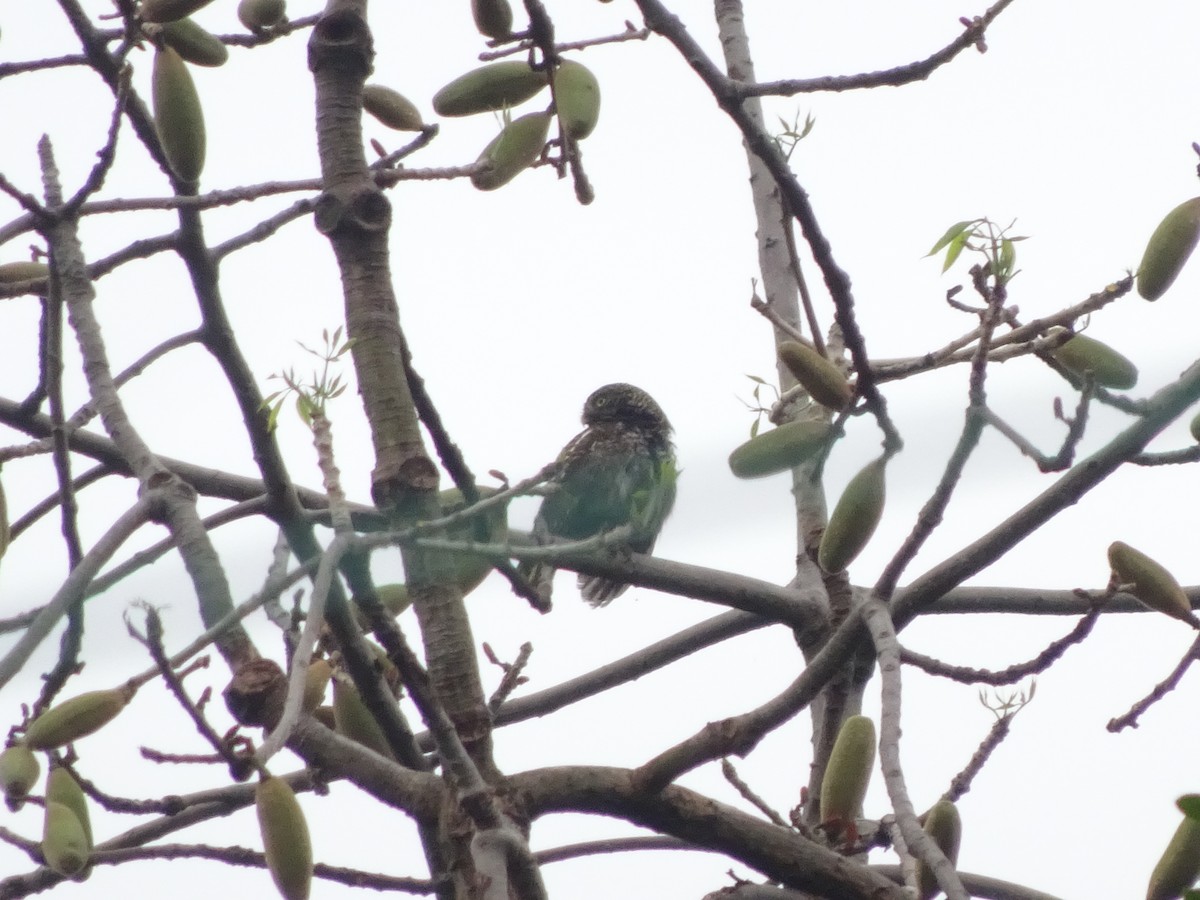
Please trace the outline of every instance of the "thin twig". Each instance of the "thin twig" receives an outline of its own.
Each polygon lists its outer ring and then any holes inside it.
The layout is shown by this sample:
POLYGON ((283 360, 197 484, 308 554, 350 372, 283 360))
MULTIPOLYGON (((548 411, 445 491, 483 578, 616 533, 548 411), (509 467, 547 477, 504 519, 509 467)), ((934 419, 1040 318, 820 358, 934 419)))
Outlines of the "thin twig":
POLYGON ((967 48, 975 47, 982 52, 987 48, 984 42, 986 30, 993 20, 1011 4, 1012 0, 1000 0, 982 15, 970 21, 961 35, 949 44, 925 59, 886 70, 845 76, 828 76, 806 79, 795 79, 738 86, 737 91, 743 96, 763 96, 772 95, 789 96, 799 93, 857 90, 886 86, 901 86, 926 79, 939 68, 947 64, 967 48))
POLYGON ((721 763, 722 773, 726 780, 745 800, 758 809, 772 822, 782 828, 791 828, 788 824, 764 799, 751 789, 747 783, 739 776, 736 769, 728 758, 722 758, 721 763))
POLYGON ((978 683, 993 685, 1013 684, 1025 678, 1045 671, 1064 654, 1069 647, 1080 643, 1090 634, 1102 610, 1098 604, 1087 612, 1067 635, 1050 643, 1044 650, 1028 661, 1016 664, 995 672, 983 669, 955 666, 905 648, 901 648, 901 662, 920 669, 926 673, 951 679, 965 684, 978 683))
POLYGON ((1016 712, 1010 712, 997 717, 988 733, 967 764, 951 781, 944 798, 952 802, 956 802, 969 791, 972 783, 990 757, 1010 732, 1012 720, 1016 712))
POLYGON ((167 687, 192 720, 198 732, 226 762, 234 781, 244 781, 253 765, 253 760, 234 753, 229 744, 212 727, 188 694, 166 653, 162 643, 163 631, 161 619, 156 609, 147 602, 140 605, 146 617, 146 631, 144 635, 138 633, 127 616, 126 627, 131 636, 146 647, 167 687))
POLYGON ((489 645, 485 643, 483 647, 486 657, 495 665, 501 668, 504 673, 499 684, 488 701, 489 711, 494 715, 516 689, 528 681, 523 672, 529 661, 533 651, 533 644, 526 642, 521 645, 516 661, 509 663, 502 662, 497 658, 489 645))
POLYGON ((1129 727, 1137 727, 1139 717, 1169 693, 1178 687, 1184 676, 1193 663, 1200 659, 1200 638, 1198 638, 1168 676, 1154 687, 1150 693, 1136 703, 1124 714, 1111 720, 1107 726, 1108 731, 1115 733, 1129 727))

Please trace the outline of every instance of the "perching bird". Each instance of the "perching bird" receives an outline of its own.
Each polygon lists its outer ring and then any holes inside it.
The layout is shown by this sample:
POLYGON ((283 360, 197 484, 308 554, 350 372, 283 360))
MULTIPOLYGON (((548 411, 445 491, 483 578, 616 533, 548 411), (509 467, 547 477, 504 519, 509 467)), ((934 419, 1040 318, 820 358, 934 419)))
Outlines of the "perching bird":
MULTIPOLYGON (((536 518, 532 532, 539 539, 581 540, 627 524, 632 527, 629 550, 649 554, 675 499, 676 468, 670 423, 657 403, 647 393, 631 385, 617 382, 597 389, 586 400, 581 417, 586 429, 569 442, 557 458, 557 469, 536 518)), ((582 597, 593 606, 603 606, 624 591, 629 585, 596 576, 579 575, 582 597)), ((549 599, 554 569, 548 563, 527 562, 519 567, 544 599, 549 599)))

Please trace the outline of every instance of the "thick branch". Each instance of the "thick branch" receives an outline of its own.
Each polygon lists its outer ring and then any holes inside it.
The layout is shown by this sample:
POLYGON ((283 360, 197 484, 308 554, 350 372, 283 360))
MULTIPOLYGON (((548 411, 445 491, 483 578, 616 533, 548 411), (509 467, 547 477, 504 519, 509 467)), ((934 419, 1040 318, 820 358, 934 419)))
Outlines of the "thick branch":
POLYGON ((663 834, 678 837, 700 848, 724 853, 790 887, 810 891, 829 900, 901 900, 905 896, 901 888, 861 864, 840 855, 788 829, 781 828, 684 788, 673 785, 653 794, 640 790, 630 770, 601 767, 563 767, 534 770, 513 776, 510 784, 523 795, 532 818, 555 812, 583 812, 617 817, 663 834))

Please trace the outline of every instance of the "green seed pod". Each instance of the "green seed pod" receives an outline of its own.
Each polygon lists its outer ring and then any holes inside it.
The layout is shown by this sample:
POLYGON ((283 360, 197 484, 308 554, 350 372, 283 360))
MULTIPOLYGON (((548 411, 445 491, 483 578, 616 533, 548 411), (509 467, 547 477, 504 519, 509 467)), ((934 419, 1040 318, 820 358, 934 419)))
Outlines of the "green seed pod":
POLYGON ((259 782, 255 790, 256 807, 267 865, 281 896, 287 900, 308 900, 313 872, 313 861, 311 841, 305 817, 292 789, 284 779, 271 776, 259 782))
POLYGON ((1176 900, 1195 883, 1200 874, 1200 821, 1185 816, 1177 828, 1161 858, 1151 873, 1145 900, 1176 900))
POLYGON ((51 801, 46 803, 43 836, 41 847, 47 866, 60 875, 70 877, 79 873, 87 864, 90 854, 90 848, 82 825, 72 809, 63 804, 51 801))
MULTIPOLYGON (((924 817, 923 827, 952 865, 956 863, 961 839, 961 819, 956 806, 950 801, 942 799, 937 802, 924 817)), ((917 859, 917 881, 920 900, 931 900, 939 890, 933 870, 921 860, 917 859)))
MULTIPOLYGON (((412 604, 406 585, 402 583, 390 583, 392 584, 377 585, 375 589, 378 600, 393 617, 399 616, 403 612, 412 604)), ((370 631, 370 624, 358 605, 357 600, 352 608, 357 622, 362 630, 370 631)))
POLYGON ((170 167, 180 179, 193 183, 199 179, 205 160, 206 140, 203 113, 195 86, 186 65, 175 50, 165 47, 155 53, 152 77, 152 97, 156 129, 170 167))
POLYGON ((886 458, 881 457, 865 466, 847 485, 831 516, 819 546, 818 563, 828 573, 843 572, 867 545, 881 518, 885 500, 885 476, 886 458))
POLYGON ((822 824, 840 826, 853 821, 860 811, 869 785, 875 760, 876 744, 875 726, 870 718, 860 715, 847 718, 843 723, 834 744, 821 785, 820 818, 822 824))
POLYGON ((827 423, 804 420, 789 422, 757 435, 738 447, 730 454, 728 462, 733 475, 742 479, 751 479, 763 477, 790 470, 811 458, 822 448, 830 432, 827 423))
POLYGON ((336 721, 333 707, 328 705, 324 705, 316 708, 312 713, 313 717, 323 725, 331 730, 336 730, 336 721))
POLYGON ((346 676, 338 675, 333 678, 333 710, 337 732, 371 750, 390 759, 394 757, 380 726, 363 702, 352 682, 346 676))
POLYGON ((841 411, 849 405, 853 397, 853 390, 846 379, 835 365, 813 348, 795 341, 785 341, 778 346, 778 357, 814 400, 835 411, 841 411))
POLYGON ((164 41, 177 52, 184 61, 200 66, 215 67, 223 65, 228 59, 228 49, 222 41, 188 17, 163 25, 161 34, 164 41))
POLYGON ((1137 272, 1137 291, 1144 298, 1151 301, 1156 300, 1165 293, 1176 279, 1200 240, 1200 196, 1186 201, 1168 213, 1151 236, 1137 272))
MULTIPOLYGON (((377 585, 375 588, 377 599, 393 617, 398 616, 411 606, 411 599, 406 585, 402 583, 390 583, 392 584, 377 585)), ((356 619, 363 631, 371 631, 370 624, 358 605, 357 600, 352 608, 356 619)))
POLYGON ((476 26, 480 33, 486 37, 496 40, 504 39, 512 34, 513 12, 508 0, 471 0, 472 15, 476 26))
POLYGON ((143 0, 139 10, 140 19, 145 22, 162 24, 179 20, 186 17, 208 5, 213 0, 143 0))
POLYGON ((551 117, 548 113, 531 113, 511 121, 483 150, 478 161, 486 163, 485 167, 471 176, 472 185, 481 190, 494 190, 509 182, 538 159, 546 143, 551 117))
POLYGON ((285 0, 240 0, 237 10, 238 19, 248 30, 257 31, 277 25, 284 20, 286 11, 285 0))
POLYGON ((0 755, 0 787, 10 805, 23 799, 36 782, 40 773, 40 765, 34 753, 24 744, 15 744, 6 748, 0 755))
POLYGON ((477 68, 455 79, 437 92, 432 99, 433 109, 441 116, 455 117, 502 110, 516 106, 530 99, 548 85, 545 72, 536 71, 523 61, 508 60, 493 63, 477 68))
MULTIPOLYGON (((507 503, 490 508, 480 516, 456 524, 447 529, 447 537, 454 541, 499 543, 507 539, 507 503), (476 527, 481 520, 482 530, 476 527)), ((443 574, 449 575, 465 594, 477 588, 492 570, 492 566, 485 558, 472 554, 437 553, 435 557, 439 568, 443 574)), ((444 515, 449 515, 460 511, 467 506, 461 492, 456 487, 439 492, 439 505, 444 515)), ((496 488, 480 487, 479 494, 485 499, 498 492, 496 488)))
POLYGON ((424 125, 420 112, 412 102, 395 90, 378 84, 368 84, 363 86, 363 108, 382 124, 395 130, 408 131, 422 131, 424 125))
POLYGON ((393 616, 398 616, 411 605, 411 598, 405 584, 400 582, 376 586, 376 594, 381 603, 386 607, 393 616))
POLYGON ((1200 443, 1200 413, 1198 413, 1191 421, 1189 428, 1190 433, 1194 440, 1200 443))
POLYGON ((574 140, 583 140, 592 133, 597 123, 600 107, 600 94, 598 82, 594 74, 585 65, 564 58, 554 75, 554 87, 557 110, 562 127, 574 140))
POLYGON ((56 766, 48 773, 46 789, 46 800, 62 804, 72 810, 79 822, 84 832, 89 852, 93 846, 93 837, 86 795, 69 771, 60 766, 56 766))
POLYGON ((86 692, 65 701, 45 711, 30 724, 23 738, 25 744, 33 750, 48 750, 58 748, 95 732, 116 717, 125 707, 132 696, 132 689, 118 688, 86 692))
POLYGON ((45 263, 29 261, 19 261, 0 264, 0 284, 10 284, 39 279, 49 279, 50 272, 49 268, 45 263))
POLYGON ((322 704, 332 675, 332 669, 328 661, 322 658, 313 658, 307 669, 302 703, 302 707, 305 712, 311 713, 322 704))
POLYGON ((1120 541, 1115 541, 1108 547, 1108 558, 1112 570, 1121 583, 1133 585, 1131 591, 1138 600, 1150 608, 1189 623, 1200 630, 1200 621, 1192 611, 1190 601, 1173 575, 1163 566, 1143 553, 1120 541))
POLYGON ((1051 351, 1051 356, 1065 368, 1082 379, 1090 372, 1095 382, 1103 387, 1121 390, 1126 390, 1135 386, 1138 379, 1138 370, 1128 359, 1104 343, 1082 334, 1076 334, 1060 346, 1051 351))

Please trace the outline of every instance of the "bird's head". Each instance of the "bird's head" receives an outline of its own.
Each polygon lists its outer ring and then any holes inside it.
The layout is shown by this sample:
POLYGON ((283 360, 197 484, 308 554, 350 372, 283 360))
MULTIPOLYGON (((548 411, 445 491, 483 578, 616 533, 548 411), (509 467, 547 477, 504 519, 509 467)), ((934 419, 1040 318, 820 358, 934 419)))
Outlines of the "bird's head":
POLYGON ((598 388, 587 399, 583 407, 582 422, 587 426, 613 422, 654 429, 664 432, 670 432, 671 426, 660 406, 648 393, 632 385, 624 383, 614 383, 598 388))

